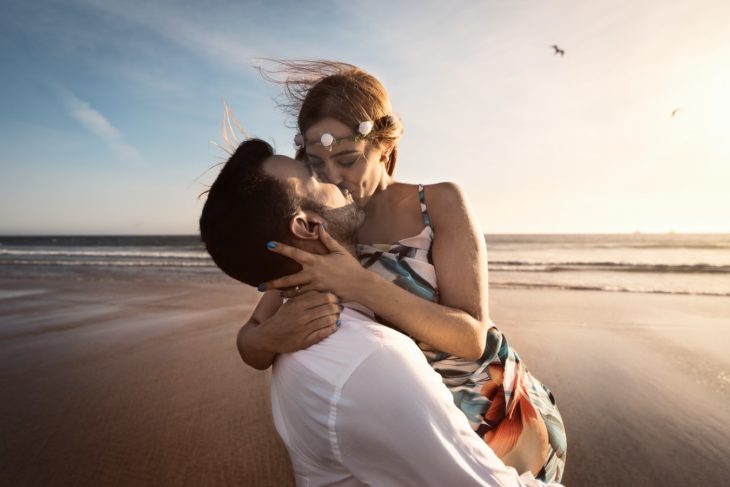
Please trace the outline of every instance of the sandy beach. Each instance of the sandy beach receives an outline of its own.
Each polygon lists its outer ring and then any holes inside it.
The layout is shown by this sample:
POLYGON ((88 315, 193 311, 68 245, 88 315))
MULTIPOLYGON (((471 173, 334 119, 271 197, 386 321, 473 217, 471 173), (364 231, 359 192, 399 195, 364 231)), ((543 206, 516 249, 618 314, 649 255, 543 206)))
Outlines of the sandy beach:
MULTIPOLYGON (((256 301, 258 292, 227 280, 101 278, 80 275, 75 277, 34 279, 0 277, 0 386, 3 391, 0 419, 0 484, 29 486, 292 485, 291 468, 272 425, 268 388, 271 374, 247 368, 236 355, 235 335, 256 301)), ((531 372, 552 388, 562 412, 568 435, 568 460, 564 484, 574 486, 724 485, 730 451, 730 298, 723 297, 556 290, 496 289, 491 291, 491 316, 513 343, 531 372)))

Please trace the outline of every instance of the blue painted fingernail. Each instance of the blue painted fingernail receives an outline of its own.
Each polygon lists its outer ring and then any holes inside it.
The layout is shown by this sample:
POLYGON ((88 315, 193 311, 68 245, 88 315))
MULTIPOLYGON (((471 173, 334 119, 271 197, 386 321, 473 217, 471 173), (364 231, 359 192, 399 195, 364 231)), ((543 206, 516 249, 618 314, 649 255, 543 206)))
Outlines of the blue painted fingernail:
POLYGON ((258 284, 257 290, 261 292, 265 291, 267 287, 266 284, 260 284, 259 286, 258 284))
POLYGON ((276 243, 272 241, 269 241, 266 245, 267 248, 270 249, 274 249, 276 247, 276 243))
POLYGON ((339 318, 336 322, 336 326, 338 329, 341 325, 341 321, 339 318))

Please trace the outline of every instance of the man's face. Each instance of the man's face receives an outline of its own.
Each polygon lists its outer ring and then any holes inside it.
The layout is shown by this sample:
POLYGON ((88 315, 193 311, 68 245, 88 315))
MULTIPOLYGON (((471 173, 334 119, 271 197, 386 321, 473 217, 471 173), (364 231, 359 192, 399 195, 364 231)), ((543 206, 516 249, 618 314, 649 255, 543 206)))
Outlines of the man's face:
POLYGON ((326 208, 340 208, 353 203, 352 198, 344 196, 338 187, 333 184, 320 182, 304 162, 280 155, 274 155, 266 160, 263 165, 263 171, 268 175, 284 181, 294 189, 296 195, 300 198, 314 202, 326 208))
POLYGON ((317 179, 311 169, 303 162, 284 156, 276 155, 267 159, 263 165, 263 172, 284 182, 292 188, 298 197, 316 207, 315 211, 329 224, 328 228, 331 235, 343 244, 353 244, 357 230, 362 224, 364 220, 364 213, 354 202, 351 195, 344 196, 340 189, 336 185, 323 182, 317 179))

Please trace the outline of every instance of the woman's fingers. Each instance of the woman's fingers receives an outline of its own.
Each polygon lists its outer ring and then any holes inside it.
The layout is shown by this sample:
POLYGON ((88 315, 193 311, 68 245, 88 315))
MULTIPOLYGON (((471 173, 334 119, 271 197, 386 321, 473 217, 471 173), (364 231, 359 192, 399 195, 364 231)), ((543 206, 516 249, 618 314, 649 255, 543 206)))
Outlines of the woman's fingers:
POLYGON ((343 309, 341 304, 336 303, 326 303, 307 310, 306 316, 310 322, 324 317, 333 316, 339 319, 339 315, 343 309))
POLYGON ((311 329, 313 330, 304 338, 303 349, 317 343, 338 330, 338 324, 329 317, 321 318, 312 322, 312 323, 317 325, 311 329))
POLYGON ((302 303, 305 309, 309 309, 317 307, 322 305, 329 304, 339 304, 340 300, 337 296, 329 292, 310 291, 308 295, 308 299, 302 303))
POLYGON ((281 254, 294 260, 301 264, 311 265, 314 260, 314 255, 306 251, 278 242, 268 242, 266 245, 269 250, 275 253, 281 254))
POLYGON ((305 285, 290 287, 279 290, 280 296, 281 296, 290 300, 297 299, 305 293, 313 292, 309 287, 305 285))
POLYGON ((302 328, 302 333, 308 334, 313 332, 319 329, 328 327, 329 326, 337 326, 337 322, 341 319, 335 314, 328 314, 325 316, 323 316, 313 319, 305 324, 302 328))
POLYGON ((333 238, 325 228, 324 225, 319 225, 319 235, 320 239, 327 249, 331 252, 336 252, 345 251, 345 249, 341 246, 337 240, 333 238))
POLYGON ((333 325, 329 327, 318 330, 310 334, 305 341, 303 348, 307 348, 321 341, 326 338, 330 335, 337 331, 337 327, 333 325))
MULTIPOLYGON (((338 303, 338 297, 331 293, 310 290, 297 294, 296 291, 291 298, 284 306, 291 308, 294 313, 298 313, 328 303, 338 303)), ((290 290, 284 291, 288 293, 290 290)))

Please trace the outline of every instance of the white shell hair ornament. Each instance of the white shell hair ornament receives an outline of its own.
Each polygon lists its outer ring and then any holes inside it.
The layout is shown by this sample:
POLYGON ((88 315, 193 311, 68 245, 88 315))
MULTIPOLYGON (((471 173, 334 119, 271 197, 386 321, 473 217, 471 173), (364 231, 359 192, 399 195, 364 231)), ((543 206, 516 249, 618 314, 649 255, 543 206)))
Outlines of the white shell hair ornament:
POLYGON ((373 121, 364 121, 359 123, 358 129, 358 133, 363 137, 368 135, 372 130, 374 125, 373 121))
POLYGON ((320 141, 321 145, 327 148, 331 151, 332 150, 332 146, 336 139, 335 139, 333 135, 327 132, 326 132, 321 135, 320 141))
MULTIPOLYGON (((317 143, 321 144, 324 147, 331 151, 333 146, 341 141, 348 140, 359 140, 368 136, 372 132, 374 125, 374 121, 361 121, 357 128, 357 132, 354 136, 335 138, 331 133, 327 132, 323 133, 317 143)), ((301 133, 297 133, 294 138, 294 146, 297 150, 303 148, 305 145, 305 140, 301 133)))
POLYGON ((301 133, 297 133, 294 138, 294 146, 296 150, 303 148, 304 144, 304 142, 303 137, 301 133))

